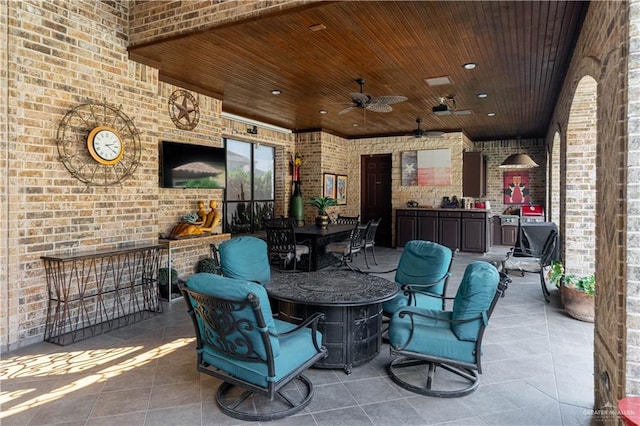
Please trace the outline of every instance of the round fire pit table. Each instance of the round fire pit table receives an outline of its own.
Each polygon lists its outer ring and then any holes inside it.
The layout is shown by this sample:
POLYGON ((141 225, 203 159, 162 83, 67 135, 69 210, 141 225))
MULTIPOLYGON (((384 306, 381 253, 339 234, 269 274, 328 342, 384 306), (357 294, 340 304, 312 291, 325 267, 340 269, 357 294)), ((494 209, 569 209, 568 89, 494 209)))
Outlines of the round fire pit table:
POLYGON ((277 302, 279 319, 297 324, 316 312, 325 313, 325 318, 319 325, 324 337, 324 342, 329 355, 314 366, 321 368, 342 368, 349 375, 353 367, 369 361, 378 355, 382 344, 381 333, 383 315, 382 303, 395 297, 398 291, 396 283, 376 276, 345 270, 331 271, 287 273, 273 273, 271 280, 265 287, 271 299, 277 302))

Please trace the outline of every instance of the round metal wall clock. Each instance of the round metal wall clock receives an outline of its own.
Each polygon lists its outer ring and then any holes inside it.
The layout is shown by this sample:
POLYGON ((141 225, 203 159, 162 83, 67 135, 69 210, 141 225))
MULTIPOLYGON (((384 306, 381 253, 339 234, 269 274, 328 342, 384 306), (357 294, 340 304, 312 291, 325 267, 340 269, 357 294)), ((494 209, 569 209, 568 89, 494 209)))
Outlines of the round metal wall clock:
POLYGON ((86 103, 75 107, 66 114, 59 125, 57 135, 57 145, 60 160, 73 176, 84 183, 94 186, 105 186, 121 183, 133 175, 140 162, 142 149, 138 131, 132 120, 117 107, 106 103, 86 103))
POLYGON ((177 128, 184 130, 193 130, 197 125, 199 121, 199 107, 197 99, 189 92, 184 90, 175 90, 170 96, 168 102, 169 114, 172 121, 177 128))

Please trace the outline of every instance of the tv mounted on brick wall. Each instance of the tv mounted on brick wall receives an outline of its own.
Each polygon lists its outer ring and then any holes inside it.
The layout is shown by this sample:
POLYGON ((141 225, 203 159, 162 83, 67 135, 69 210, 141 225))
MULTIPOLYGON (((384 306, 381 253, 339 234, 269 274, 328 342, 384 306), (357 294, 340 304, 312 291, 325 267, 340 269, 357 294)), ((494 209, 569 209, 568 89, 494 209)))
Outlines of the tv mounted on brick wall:
POLYGON ((226 184, 226 152, 225 148, 176 142, 162 141, 160 156, 160 178, 161 186, 165 188, 195 188, 224 189, 226 184))

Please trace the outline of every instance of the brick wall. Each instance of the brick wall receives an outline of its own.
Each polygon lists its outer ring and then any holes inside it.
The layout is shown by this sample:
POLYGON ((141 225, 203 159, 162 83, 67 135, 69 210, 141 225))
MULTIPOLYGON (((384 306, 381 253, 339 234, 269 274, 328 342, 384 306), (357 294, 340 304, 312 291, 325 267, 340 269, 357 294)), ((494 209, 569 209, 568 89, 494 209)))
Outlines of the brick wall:
MULTIPOLYGON (((629 290, 638 284, 634 282, 639 273, 632 274, 634 253, 638 251, 638 242, 627 238, 628 230, 640 228, 632 214, 625 218, 629 206, 637 202, 637 196, 627 197, 627 180, 631 175, 627 173, 627 135, 626 116, 627 76, 633 81, 637 74, 627 73, 629 2, 591 2, 565 81, 561 90, 546 140, 550 146, 559 132, 562 147, 567 144, 570 115, 576 90, 582 78, 587 75, 593 77, 597 82, 596 218, 595 234, 596 308, 594 346, 595 408, 614 406, 625 393, 638 393, 637 377, 631 365, 638 362, 638 353, 628 350, 630 345, 637 345, 637 340, 627 343, 627 333, 633 337, 633 330, 626 330, 627 319, 638 313, 638 307, 628 303, 629 290)), ((569 212, 567 204, 559 203, 560 224, 564 223, 569 212)), ((561 176, 560 191, 564 191, 564 176, 561 176)), ((565 158, 560 158, 561 169, 565 167, 565 158)), ((639 128, 629 120, 629 129, 639 128)))
MULTIPOLYGON (((530 203, 535 204, 545 205, 546 195, 546 156, 543 140, 527 139, 521 140, 507 140, 480 142, 474 143, 474 149, 481 151, 487 160, 487 193, 485 198, 490 201, 493 215, 500 215, 509 205, 504 203, 503 191, 504 185, 504 172, 510 170, 499 168, 500 164, 511 154, 520 153, 528 154, 540 167, 526 170, 529 176, 530 196, 530 203)), ((520 208, 520 204, 512 206, 520 208)))
MULTIPOLYGON (((8 196, 7 192, 8 178, 8 158, 8 151, 9 139, 8 132, 9 124, 7 108, 10 102, 0 102, 0 169, 3 171, 0 175, 0 206, 4 206, 0 211, 0 236, 0 252, 2 259, 0 263, 0 283, 4 283, 8 283, 8 239, 3 236, 8 235, 8 196)), ((9 6, 8 2, 0 2, 0 99, 9 100, 8 84, 8 28, 9 6)), ((1 314, 0 319, 0 336, 9 336, 9 328, 16 327, 16 317, 11 318, 6 314, 1 314)), ((0 286, 0 312, 9 313, 9 293, 6 284, 0 286)), ((0 340, 0 347, 4 346, 6 340, 0 340)))
MULTIPOLYGON (((247 2, 239 1, 217 2, 44 2, 34 1, 0 2, 0 55, 0 76, 5 102, 0 103, 2 148, 0 158, 3 205, 0 247, 4 254, 0 269, 0 279, 7 283, 1 294, 2 320, 0 327, 2 349, 42 339, 46 291, 40 256, 52 252, 113 246, 130 241, 152 241, 183 213, 194 209, 198 199, 208 199, 211 194, 194 191, 182 196, 158 190, 157 145, 162 138, 219 144, 222 135, 218 101, 199 96, 210 121, 205 120, 193 133, 175 130, 166 120, 166 98, 174 87, 158 83, 157 70, 128 61, 126 45, 185 32, 190 25, 200 28, 288 7, 304 6, 307 2, 247 2), (103 101, 122 106, 142 133, 143 159, 137 173, 121 187, 88 188, 74 179, 58 160, 55 139, 57 124, 68 109, 87 100, 103 101), (134 37, 128 39, 129 4, 135 7, 132 23, 134 37), (163 26, 155 19, 164 11, 163 26)), ((640 224, 640 197, 637 192, 640 160, 636 130, 640 128, 636 99, 627 99, 628 85, 631 93, 638 87, 638 44, 629 44, 629 31, 636 39, 640 17, 639 2, 592 1, 545 141, 550 145, 558 131, 561 143, 566 143, 570 110, 578 83, 587 74, 597 80, 597 132, 596 274, 597 278, 595 354, 596 406, 613 405, 625 394, 640 394, 638 367, 640 363, 639 278, 640 248, 637 235, 640 224)), ((349 164, 359 164, 360 153, 374 153, 393 152, 394 176, 399 176, 399 152, 412 146, 395 147, 396 138, 348 143, 349 164)), ((439 193, 426 188, 394 187, 393 207, 402 206, 409 198, 424 202, 462 191, 455 185, 439 193)), ((313 153, 315 141, 331 147, 336 143, 331 136, 312 134, 299 139, 300 148, 313 153)), ((327 167, 339 174, 342 166, 322 162, 305 164, 303 170, 310 182, 327 167)), ((285 164, 293 151, 290 140, 272 142, 283 150, 277 160, 285 164)), ((359 171, 347 168, 350 196, 358 193, 359 171)), ((285 183, 281 191, 285 200, 290 192, 290 178, 285 171, 276 181, 285 183)), ((306 197, 319 190, 310 183, 302 189, 306 197)), ((567 213, 560 204, 560 219, 567 213)), ((351 197, 345 211, 351 212, 351 197)), ((459 153, 468 145, 460 143, 459 153)))
MULTIPOLYGON (((290 193, 290 179, 282 165, 293 151, 294 136, 261 129, 256 137, 245 134, 247 125, 220 118, 221 101, 196 93, 201 112, 199 123, 193 131, 179 130, 172 124, 168 112, 168 98, 177 87, 158 81, 157 70, 129 60, 127 55, 129 2, 51 2, 26 1, 22 2, 1 2, 0 27, 0 76, 5 102, 0 103, 2 147, 0 158, 3 209, 0 215, 4 237, 0 240, 3 256, 0 265, 0 278, 3 283, 0 293, 0 347, 4 350, 43 340, 47 300, 46 280, 40 256, 115 247, 132 243, 156 243, 159 235, 168 233, 182 215, 196 210, 198 200, 222 200, 222 190, 174 189, 159 188, 159 142, 165 140, 220 146, 223 135, 234 136, 234 132, 244 140, 266 143, 277 147, 280 175, 276 175, 277 201, 287 200, 290 193), (133 176, 120 185, 104 187, 89 187, 75 179, 58 159, 56 136, 59 122, 70 108, 89 101, 104 102, 117 106, 132 119, 140 133, 142 148, 141 162, 133 176)), ((204 246, 175 256, 174 266, 184 275, 192 271, 198 259, 208 256, 208 247, 204 246)))
POLYGON ((180 0, 176 1, 139 1, 134 4, 131 15, 131 44, 135 45, 151 41, 155 39, 172 37, 188 32, 202 30, 210 27, 273 13, 278 13, 283 10, 315 3, 307 0, 216 0, 199 1, 187 0, 180 0))
MULTIPOLYGON (((622 55, 613 56, 607 63, 613 64, 607 75, 611 78, 611 84, 602 91, 616 87, 612 84, 616 70, 625 66, 628 59, 629 65, 627 80, 628 88, 624 86, 615 93, 617 105, 623 101, 628 104, 627 109, 619 108, 613 111, 614 117, 610 126, 616 126, 617 139, 612 138, 607 145, 620 157, 611 159, 610 165, 629 181, 624 182, 623 178, 613 190, 619 190, 615 196, 609 197, 617 202, 615 212, 617 216, 616 226, 611 228, 613 238, 624 236, 628 232, 628 243, 626 257, 621 254, 607 272, 611 271, 621 284, 617 288, 617 301, 615 313, 627 313, 616 315, 615 325, 604 331, 617 332, 618 340, 626 354, 621 370, 626 371, 624 388, 627 395, 640 395, 640 231, 640 145, 640 111, 636 94, 640 88, 639 66, 640 48, 636 42, 640 34, 640 1, 634 0, 630 2, 629 14, 624 8, 618 18, 623 26, 620 37, 625 42, 620 44, 621 49, 627 46, 627 40, 632 41, 629 45, 629 57, 622 55), (626 210, 621 210, 623 197, 626 197, 626 210), (628 121, 625 127, 624 123, 625 117, 628 121)), ((621 72, 619 77, 624 81, 625 72, 621 72)))
POLYGON ((564 249, 563 258, 566 272, 583 276, 592 273, 595 269, 595 224, 596 216, 595 212, 596 196, 596 140, 597 122, 596 111, 596 82, 591 76, 585 76, 580 81, 576 89, 572 102, 566 134, 566 152, 564 160, 563 188, 564 192, 563 202, 567 206, 560 229, 564 236, 564 249))

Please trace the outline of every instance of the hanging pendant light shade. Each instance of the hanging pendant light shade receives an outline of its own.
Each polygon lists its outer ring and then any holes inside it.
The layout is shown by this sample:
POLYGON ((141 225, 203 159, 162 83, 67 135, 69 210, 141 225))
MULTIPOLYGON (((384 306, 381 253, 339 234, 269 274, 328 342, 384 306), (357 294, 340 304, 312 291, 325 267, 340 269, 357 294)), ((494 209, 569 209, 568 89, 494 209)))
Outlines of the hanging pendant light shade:
POLYGON ((526 154, 512 154, 504 160, 502 164, 498 167, 504 168, 525 169, 538 167, 538 164, 534 161, 526 154))

